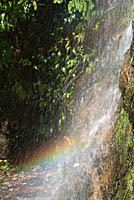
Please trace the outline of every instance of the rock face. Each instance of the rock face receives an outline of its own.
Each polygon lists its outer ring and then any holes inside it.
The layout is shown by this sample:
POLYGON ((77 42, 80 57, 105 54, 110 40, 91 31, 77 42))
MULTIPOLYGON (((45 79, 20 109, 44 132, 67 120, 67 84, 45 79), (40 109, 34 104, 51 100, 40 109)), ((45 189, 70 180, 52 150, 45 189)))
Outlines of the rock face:
POLYGON ((120 70, 123 65, 126 55, 130 47, 133 35, 132 26, 132 22, 129 16, 131 9, 131 2, 121 1, 108 2, 106 1, 101 2, 96 1, 96 8, 101 10, 101 6, 105 6, 103 19, 95 19, 87 26, 87 39, 84 44, 97 51, 93 57, 94 67, 92 74, 90 75, 85 74, 79 79, 76 86, 74 98, 75 104, 74 110, 75 114, 73 118, 71 133, 75 138, 79 153, 65 161, 64 170, 62 171, 66 171, 66 176, 64 176, 65 185, 61 186, 58 199, 76 199, 85 200, 89 199, 94 200, 108 199, 108 193, 116 174, 116 162, 118 158, 114 151, 114 143, 113 139, 114 133, 114 129, 119 113, 118 111, 120 99, 119 82, 119 78, 120 70), (99 25, 98 30, 95 30, 95 26, 98 22, 99 25))
POLYGON ((59 146, 55 142, 55 153, 63 145, 62 150, 65 155, 58 162, 55 155, 53 164, 49 162, 45 168, 47 172, 44 178, 45 192, 38 193, 36 198, 51 200, 55 199, 60 200, 95 200, 109 199, 109 191, 116 175, 117 163, 118 157, 115 151, 115 144, 113 139, 114 135, 114 130, 117 119, 119 115, 119 108, 121 96, 119 88, 119 81, 120 71, 130 48, 133 35, 131 18, 130 16, 132 4, 132 1, 123 1, 125 0, 111 1, 104 0, 102 1, 95 1, 96 11, 101 12, 102 8, 104 13, 102 17, 98 17, 92 18, 87 27, 85 45, 87 48, 95 50, 95 53, 91 59, 95 65, 90 75, 85 74, 80 77, 76 84, 73 101, 74 108, 73 109, 74 113, 72 122, 67 129, 65 129, 66 134, 61 140, 59 146), (68 146, 71 150, 66 153, 64 147, 68 146), (49 173, 49 179, 47 176, 49 173))
POLYGON ((75 114, 73 118, 71 133, 74 136, 79 152, 69 158, 65 161, 64 170, 66 174, 64 177, 64 186, 61 186, 59 193, 58 199, 77 199, 84 200, 88 199, 95 200, 108 199, 108 193, 116 174, 115 170, 116 166, 117 157, 114 151, 114 144, 113 139, 114 131, 114 127, 118 117, 118 109, 120 100, 119 79, 120 70, 123 65, 126 55, 130 47, 133 35, 132 26, 132 22, 129 16, 131 9, 131 2, 121 1, 116 1, 112 2, 103 1, 103 3, 96 1, 96 8, 101 10, 101 5, 105 6, 103 19, 95 19, 88 25, 86 34, 88 35, 84 45, 96 50, 95 56, 93 56, 94 68, 91 75, 86 74, 80 77, 77 83, 74 98, 75 104, 74 110, 75 114), (99 25, 98 30, 95 30, 95 26, 98 22, 99 25))
POLYGON ((61 139, 60 144, 55 147, 55 153, 61 145, 64 155, 58 162, 55 155, 53 163, 48 164, 44 167, 47 172, 44 178, 44 182, 45 188, 44 192, 38 192, 36 198, 51 200, 95 200, 109 199, 108 193, 116 175, 117 162, 118 158, 115 152, 115 144, 113 139, 114 135, 114 130, 117 119, 119 115, 119 107, 121 95, 120 96, 119 83, 120 70, 122 67, 126 56, 130 48, 133 35, 132 26, 132 22, 130 16, 132 4, 132 1, 123 1, 125 0, 111 1, 104 0, 102 1, 95 1, 95 8, 99 13, 103 9, 104 13, 102 17, 98 17, 92 18, 87 27, 85 45, 87 48, 95 50, 95 54, 91 58, 94 64, 93 72, 89 75, 85 74, 80 77, 76 84, 73 102, 74 107, 73 109, 74 113, 72 121, 67 130, 65 128, 66 135, 61 139), (71 150, 66 153, 64 149, 64 145, 69 147, 71 150), (98 28, 96 30, 96 23, 98 28))

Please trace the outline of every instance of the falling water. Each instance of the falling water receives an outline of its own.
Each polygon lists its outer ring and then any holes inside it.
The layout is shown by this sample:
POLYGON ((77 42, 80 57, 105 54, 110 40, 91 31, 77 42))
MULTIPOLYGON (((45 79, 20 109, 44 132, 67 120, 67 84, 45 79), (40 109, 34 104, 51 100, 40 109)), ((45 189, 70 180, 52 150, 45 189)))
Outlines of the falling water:
POLYGON ((88 34, 89 45, 96 49, 95 60, 97 57, 97 61, 94 61, 95 68, 92 75, 85 74, 78 80, 74 95, 75 106, 73 120, 68 129, 71 134, 64 135, 64 137, 52 142, 48 147, 42 145, 35 159, 38 158, 38 163, 36 166, 30 161, 27 167, 31 170, 23 172, 23 178, 20 187, 19 192, 14 189, 11 199, 49 200, 74 200, 103 199, 103 195, 107 190, 107 186, 109 183, 109 179, 112 173, 112 165, 114 161, 110 153, 113 143, 112 139, 113 135, 113 129, 118 116, 118 106, 120 101, 119 80, 119 73, 124 61, 126 54, 130 47, 133 33, 132 28, 132 22, 129 18, 129 10, 132 4, 125 1, 119 0, 120 5, 114 8, 114 2, 109 6, 113 6, 113 8, 105 11, 106 15, 100 25, 98 32, 95 32, 89 28, 89 36, 88 34), (29 174, 30 178, 26 181, 24 177, 29 174), (94 35, 95 40, 91 42, 93 34, 94 35))

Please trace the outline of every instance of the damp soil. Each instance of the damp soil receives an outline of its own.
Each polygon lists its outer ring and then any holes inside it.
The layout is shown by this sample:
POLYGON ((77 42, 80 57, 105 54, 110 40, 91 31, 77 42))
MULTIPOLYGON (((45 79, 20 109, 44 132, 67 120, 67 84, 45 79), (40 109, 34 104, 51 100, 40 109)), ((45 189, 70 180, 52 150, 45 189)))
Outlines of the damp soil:
POLYGON ((38 168, 31 170, 33 171, 27 172, 21 171, 21 173, 17 173, 16 169, 12 168, 14 169, 7 170, 6 172, 0 172, 0 199, 3 200, 23 200, 23 199, 27 200, 31 200, 36 198, 37 200, 42 199, 43 199, 43 197, 47 191, 48 188, 45 187, 45 182, 48 182, 51 177, 54 179, 55 176, 54 171, 51 173, 44 170, 37 167, 38 168), (37 198, 35 197, 38 196, 37 198))

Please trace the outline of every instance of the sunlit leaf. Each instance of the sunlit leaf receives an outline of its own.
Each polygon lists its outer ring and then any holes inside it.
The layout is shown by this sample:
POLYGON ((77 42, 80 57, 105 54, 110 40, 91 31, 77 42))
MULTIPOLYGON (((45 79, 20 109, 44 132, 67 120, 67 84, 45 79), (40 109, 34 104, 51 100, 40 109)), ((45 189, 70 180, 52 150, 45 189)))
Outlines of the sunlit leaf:
POLYGON ((62 120, 60 118, 59 121, 59 125, 61 125, 62 120))
POLYGON ((62 70, 65 74, 66 72, 66 71, 65 67, 62 67, 62 70))
POLYGON ((25 0, 22 0, 18 1, 18 4, 22 4, 24 1, 25 0))
POLYGON ((58 51, 58 56, 61 56, 61 51, 58 51))
POLYGON ((38 67, 34 65, 33 68, 37 70, 38 68, 38 67))
POLYGON ((70 14, 71 12, 71 11, 74 5, 73 1, 69 1, 68 6, 68 10, 70 14))
POLYGON ((63 1, 64 0, 55 0, 52 2, 61 4, 63 1))
POLYGON ((37 5, 36 1, 33 1, 33 5, 35 12, 37 9, 37 5))
POLYGON ((91 74, 92 69, 89 67, 87 67, 86 70, 87 73, 90 74, 91 74))
POLYGON ((1 16, 2 21, 4 21, 5 15, 5 13, 2 13, 1 16))

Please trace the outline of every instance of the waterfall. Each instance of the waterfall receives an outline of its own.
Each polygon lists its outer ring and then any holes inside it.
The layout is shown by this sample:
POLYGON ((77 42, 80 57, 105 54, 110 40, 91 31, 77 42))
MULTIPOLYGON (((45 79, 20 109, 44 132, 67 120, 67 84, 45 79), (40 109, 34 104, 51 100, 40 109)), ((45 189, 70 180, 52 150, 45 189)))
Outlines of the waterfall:
MULTIPOLYGON (((20 196, 21 200, 27 199, 36 200, 101 200, 106 199, 105 195, 108 191, 114 180, 114 168, 116 164, 117 155, 114 154, 113 148, 115 144, 113 139, 115 126, 119 113, 119 107, 121 96, 119 88, 119 83, 120 69, 122 68, 126 55, 129 51, 133 35, 132 25, 132 21, 130 16, 132 3, 131 1, 120 0, 110 1, 100 1, 95 0, 96 9, 105 8, 103 16, 94 18, 91 21, 87 26, 86 33, 87 37, 85 45, 95 50, 95 53, 91 59, 94 64, 92 72, 90 75, 86 73, 80 76, 76 83, 75 90, 73 96, 73 114, 72 121, 68 123, 68 127, 63 129, 64 133, 64 136, 54 140, 46 146, 42 145, 36 156, 40 158, 40 162, 36 166, 25 172, 25 174, 31 174, 31 178, 27 181, 27 187, 31 189, 31 193, 27 193, 24 179, 20 189, 24 195, 20 196), (95 25, 99 22, 98 30, 94 29, 95 25), (36 190, 36 185, 39 188, 36 190)), ((13 193, 12 199, 15 199, 14 195, 18 194, 13 193)))

